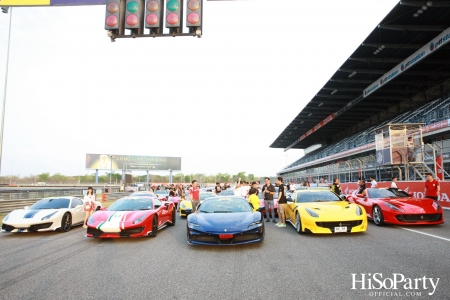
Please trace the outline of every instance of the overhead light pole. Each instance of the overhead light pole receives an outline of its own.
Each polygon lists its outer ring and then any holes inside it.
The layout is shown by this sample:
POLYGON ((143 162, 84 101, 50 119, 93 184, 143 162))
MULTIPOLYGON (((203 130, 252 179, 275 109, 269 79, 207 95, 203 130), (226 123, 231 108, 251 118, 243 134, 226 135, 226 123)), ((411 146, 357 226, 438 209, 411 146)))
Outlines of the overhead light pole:
POLYGON ((109 193, 111 193, 112 176, 112 163, 114 156, 111 155, 110 158, 110 180, 109 189, 109 193))
MULTIPOLYGON (((11 28, 12 12, 12 8, 10 8, 9 32, 8 35, 7 57, 6 62, 5 75, 4 94, 3 99, 2 120, 0 134, 0 173, 1 171, 2 154, 3 146, 3 140, 4 126, 5 114, 6 100, 7 90, 8 68, 9 62, 10 44, 11 28)), ((2 8, 2 12, 4 13, 8 13, 8 9, 6 8, 2 8)))

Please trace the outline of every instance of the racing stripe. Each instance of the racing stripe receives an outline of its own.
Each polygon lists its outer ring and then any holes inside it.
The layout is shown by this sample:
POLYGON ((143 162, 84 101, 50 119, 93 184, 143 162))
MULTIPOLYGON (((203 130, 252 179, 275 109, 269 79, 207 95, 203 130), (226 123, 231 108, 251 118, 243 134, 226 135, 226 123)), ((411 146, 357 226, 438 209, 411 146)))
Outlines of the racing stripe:
POLYGON ((122 229, 123 230, 124 230, 125 220, 126 222, 126 217, 127 213, 125 213, 122 219, 122 227, 121 225, 122 229))
POLYGON ((31 210, 33 211, 28 211, 24 216, 24 218, 33 218, 35 214, 38 214, 36 213, 40 212, 40 210, 31 210))
POLYGON ((97 227, 98 230, 100 230, 100 229, 105 223, 106 222, 101 222, 97 227))
POLYGON ((108 219, 107 222, 110 222, 112 217, 118 212, 116 212, 112 214, 111 215, 108 219))

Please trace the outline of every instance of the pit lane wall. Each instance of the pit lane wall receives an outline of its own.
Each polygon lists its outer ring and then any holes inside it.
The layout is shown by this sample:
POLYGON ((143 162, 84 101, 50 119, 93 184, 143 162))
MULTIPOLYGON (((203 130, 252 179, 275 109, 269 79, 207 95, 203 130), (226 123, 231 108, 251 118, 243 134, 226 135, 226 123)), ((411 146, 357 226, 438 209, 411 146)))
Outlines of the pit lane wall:
MULTIPOLYGON (((414 197, 420 198, 424 198, 424 191, 425 181, 398 181, 397 184, 398 188, 410 193, 413 193, 414 197)), ((450 209, 450 181, 439 181, 441 194, 438 200, 440 205, 445 208, 450 209)), ((344 194, 350 194, 358 188, 358 183, 341 183, 341 189, 344 194)), ((391 182, 378 182, 376 187, 382 188, 386 188, 391 186, 391 182)), ((370 183, 368 183, 366 187, 370 187, 370 183)))

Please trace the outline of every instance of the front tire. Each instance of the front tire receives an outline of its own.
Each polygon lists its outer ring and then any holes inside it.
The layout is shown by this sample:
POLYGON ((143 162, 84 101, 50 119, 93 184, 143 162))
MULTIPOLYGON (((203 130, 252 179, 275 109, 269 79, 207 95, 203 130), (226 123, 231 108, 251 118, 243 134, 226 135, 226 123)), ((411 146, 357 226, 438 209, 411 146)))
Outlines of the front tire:
POLYGON ((157 236, 158 230, 158 219, 156 215, 155 215, 153 219, 152 226, 152 231, 149 235, 149 237, 153 237, 153 238, 157 236))
POLYGON ((168 223, 168 226, 174 226, 176 222, 176 211, 174 207, 172 210, 172 218, 171 223, 168 223))
POLYGON ((70 213, 68 212, 66 212, 63 217, 61 221, 61 224, 60 231, 64 232, 68 232, 71 229, 72 225, 72 217, 70 213))
POLYGON ((379 206, 375 205, 373 208, 372 215, 373 220, 375 225, 379 226, 383 226, 384 224, 384 217, 381 209, 379 206))
POLYGON ((296 230, 298 234, 304 234, 304 232, 302 230, 302 225, 299 213, 297 213, 296 216, 296 230))

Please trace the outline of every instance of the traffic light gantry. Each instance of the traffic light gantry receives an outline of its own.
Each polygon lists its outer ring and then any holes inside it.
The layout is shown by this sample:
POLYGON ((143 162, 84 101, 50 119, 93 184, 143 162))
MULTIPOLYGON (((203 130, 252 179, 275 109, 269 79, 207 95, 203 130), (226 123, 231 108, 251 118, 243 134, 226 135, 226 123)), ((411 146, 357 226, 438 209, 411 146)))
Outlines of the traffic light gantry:
POLYGON ((118 38, 152 37, 173 36, 188 36, 201 37, 202 33, 202 0, 106 0, 105 29, 113 42, 118 38), (184 1, 186 1, 186 7, 184 7, 184 1), (186 26, 188 31, 184 32, 186 26), (164 28, 168 29, 164 33, 164 28))

